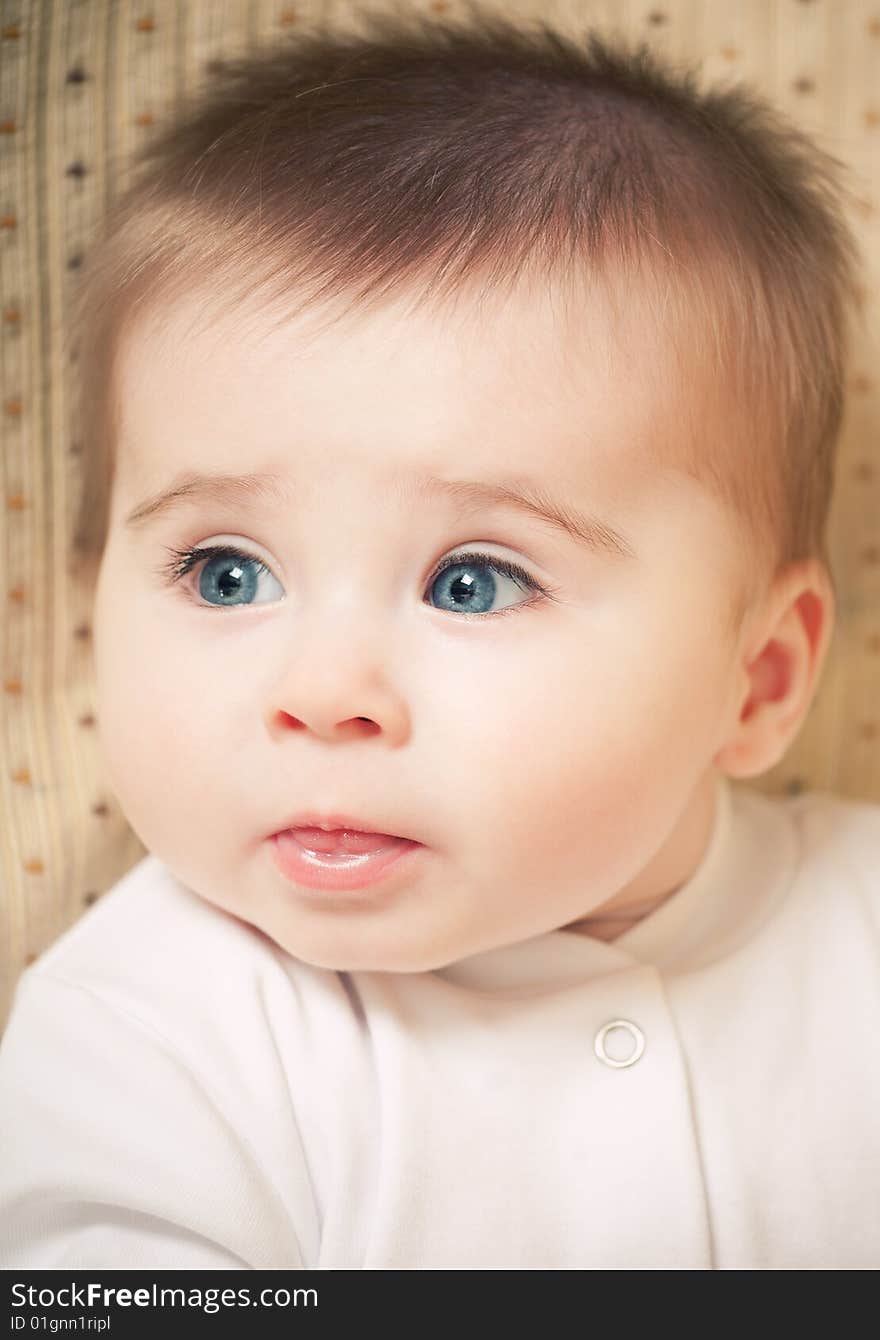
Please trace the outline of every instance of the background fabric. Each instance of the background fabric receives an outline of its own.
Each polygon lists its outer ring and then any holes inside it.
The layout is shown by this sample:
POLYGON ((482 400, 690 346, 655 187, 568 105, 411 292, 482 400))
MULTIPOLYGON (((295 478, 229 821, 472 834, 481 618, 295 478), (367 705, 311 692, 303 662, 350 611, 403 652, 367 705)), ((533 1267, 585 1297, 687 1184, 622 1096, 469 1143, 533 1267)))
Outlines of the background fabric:
MULTIPOLYGON (((70 565, 83 452, 73 405, 77 350, 68 330, 72 282, 103 211, 119 192, 125 165, 142 142, 173 117, 182 97, 209 80, 223 59, 278 39, 319 16, 356 28, 359 14, 379 8, 416 8, 454 16, 460 7, 446 0, 404 5, 230 0, 0 0, 0 428, 2 432, 0 692, 0 1026, 6 1020, 18 974, 146 853, 113 799, 98 746, 90 648, 91 593, 80 586, 70 565)), ((545 18, 578 35, 588 26, 643 38, 676 61, 697 65, 705 82, 748 81, 854 172, 857 201, 846 211, 864 255, 863 318, 850 370, 831 531, 831 554, 840 596, 836 629, 817 697, 796 744, 777 768, 748 784, 771 794, 821 788, 880 802, 880 379, 878 375, 880 282, 880 0, 503 0, 504 12, 545 18)))

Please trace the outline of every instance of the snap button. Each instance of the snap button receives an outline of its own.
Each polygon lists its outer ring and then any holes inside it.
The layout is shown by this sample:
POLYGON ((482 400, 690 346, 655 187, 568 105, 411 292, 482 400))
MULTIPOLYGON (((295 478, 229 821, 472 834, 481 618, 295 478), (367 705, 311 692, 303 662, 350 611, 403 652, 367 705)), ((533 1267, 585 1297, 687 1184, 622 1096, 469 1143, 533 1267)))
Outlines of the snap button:
POLYGON ((595 1036, 594 1049, 598 1058, 611 1067, 618 1068, 630 1066, 641 1057, 645 1048, 645 1040, 642 1032, 633 1022, 623 1019, 616 1019, 604 1025, 595 1036), (616 1037, 609 1039, 610 1047, 606 1045, 606 1039, 613 1030, 619 1030, 616 1037), (632 1042, 627 1041, 624 1035, 628 1032, 631 1036, 632 1042))

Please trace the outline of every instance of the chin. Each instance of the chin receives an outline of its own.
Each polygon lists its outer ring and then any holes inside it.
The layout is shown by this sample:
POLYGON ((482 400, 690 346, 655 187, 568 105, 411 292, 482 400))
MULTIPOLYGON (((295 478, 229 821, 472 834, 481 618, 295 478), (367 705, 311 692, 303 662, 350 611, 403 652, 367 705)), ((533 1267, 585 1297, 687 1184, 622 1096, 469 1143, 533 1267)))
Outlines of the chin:
POLYGON ((421 973, 439 969, 466 955, 462 953, 431 951, 424 946, 396 952, 385 947, 371 949, 362 945, 348 946, 328 944, 319 945, 302 943, 287 946, 275 941, 287 952, 300 961, 322 969, 339 972, 421 973))

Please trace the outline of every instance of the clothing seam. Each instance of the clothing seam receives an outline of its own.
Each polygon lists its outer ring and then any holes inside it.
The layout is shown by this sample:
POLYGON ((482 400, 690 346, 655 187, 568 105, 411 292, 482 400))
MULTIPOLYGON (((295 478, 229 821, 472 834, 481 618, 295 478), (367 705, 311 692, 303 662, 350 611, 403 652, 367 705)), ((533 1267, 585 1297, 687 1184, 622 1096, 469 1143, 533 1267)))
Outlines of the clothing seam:
POLYGON ((372 1162, 369 1185, 371 1219, 364 1227, 359 1240, 359 1246, 362 1254, 363 1268, 367 1269, 374 1236, 376 1207, 379 1201, 387 1159, 386 1116, 383 1100, 383 1087, 379 1080, 379 1060, 375 1032, 365 1003, 355 979, 355 972, 339 969, 336 974, 341 987, 357 1019, 368 1049, 372 1087, 371 1098, 374 1104, 376 1141, 375 1158, 372 1162))
POLYGON ((686 1081, 688 1108, 698 1159, 705 1219, 708 1234, 709 1254, 709 1269, 717 1269, 717 1249, 715 1239, 715 1227, 712 1215, 706 1175, 706 1163, 699 1126, 696 1117, 696 1103, 688 1055, 680 1033, 678 1023, 663 973, 660 969, 655 968, 672 1028, 679 1050, 679 1054, 686 1081))
MULTIPOLYGON (((287 1093, 290 1115, 296 1130, 312 1201, 315 1222, 318 1226, 318 1254, 320 1257, 321 1243, 323 1237, 324 1219, 319 1207, 311 1165, 309 1161, 296 1113, 293 1096, 291 1092, 286 1069, 283 1064, 276 1036, 270 1028, 271 1043, 273 1052, 285 1077, 285 1092, 287 1093)), ((298 1236, 295 1234, 301 1259, 305 1266, 305 1257, 298 1236)), ((265 997, 261 988, 259 999, 265 1012, 265 997)))

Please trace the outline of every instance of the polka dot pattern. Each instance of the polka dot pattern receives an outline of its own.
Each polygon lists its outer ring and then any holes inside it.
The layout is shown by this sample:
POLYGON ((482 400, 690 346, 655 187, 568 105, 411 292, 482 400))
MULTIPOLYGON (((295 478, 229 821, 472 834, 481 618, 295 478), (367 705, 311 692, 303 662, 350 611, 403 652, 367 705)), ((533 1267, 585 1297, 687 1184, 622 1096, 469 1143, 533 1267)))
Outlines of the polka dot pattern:
MULTIPOLYGON (((80 589, 72 556, 75 510, 84 449, 68 407, 78 351, 64 344, 73 281, 83 263, 106 200, 116 196, 127 160, 173 112, 178 97, 219 76, 227 60, 331 8, 326 0, 291 5, 277 0, 191 0, 186 6, 47 0, 40 6, 19 5, 0 28, 0 341, 0 423, 4 438, 2 524, 5 636, 0 656, 6 802, 0 809, 0 832, 6 876, 0 942, 7 993, 0 1001, 2 1025, 18 974, 145 854, 113 797, 98 751, 89 593, 80 589), (101 160, 110 126, 114 155, 101 160)), ((823 0, 770 0, 760 5, 699 5, 622 0, 613 6, 613 26, 683 60, 698 61, 706 80, 747 79, 858 171, 851 223, 869 261, 859 301, 867 330, 878 308, 880 165, 880 7, 823 0)), ((880 433, 880 386, 872 348, 865 339, 855 346, 832 526, 832 552, 840 595, 837 630, 814 705, 798 740, 778 767, 751 785, 789 796, 815 786, 880 800, 880 433)), ((517 0, 516 13, 551 19, 574 31, 609 20, 610 6, 557 0, 517 0)), ((456 0, 419 0, 433 14, 457 14, 456 0)))

